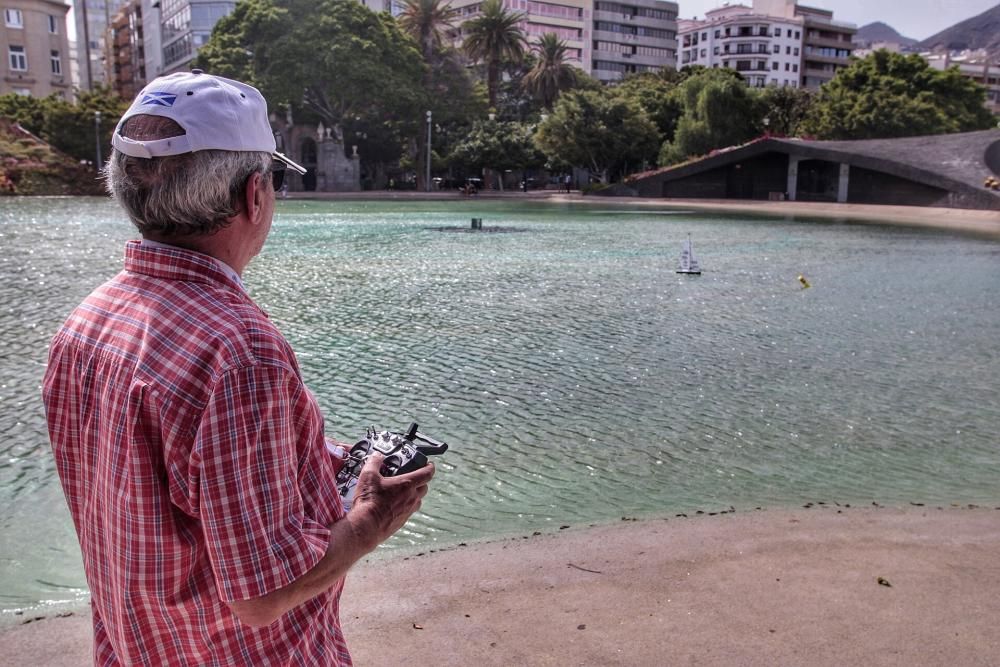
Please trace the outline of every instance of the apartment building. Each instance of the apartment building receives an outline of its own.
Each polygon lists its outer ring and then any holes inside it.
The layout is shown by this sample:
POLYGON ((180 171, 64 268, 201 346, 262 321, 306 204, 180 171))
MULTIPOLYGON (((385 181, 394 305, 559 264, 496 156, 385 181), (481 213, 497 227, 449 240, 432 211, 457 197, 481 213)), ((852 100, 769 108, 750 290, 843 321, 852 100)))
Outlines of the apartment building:
MULTIPOLYGON (((568 45, 567 62, 604 81, 615 81, 630 73, 676 66, 677 41, 676 36, 677 3, 660 0, 571 0, 546 1, 525 0, 503 0, 507 10, 523 13, 526 17, 521 26, 532 46, 544 33, 553 33, 568 45)), ((451 5, 460 11, 456 27, 478 14, 482 0, 454 0, 451 5)), ((456 40, 463 37, 459 28, 456 40)))
POLYGON ((190 69, 190 64, 197 52, 208 40, 215 24, 218 20, 232 12, 235 6, 235 0, 162 0, 161 4, 160 37, 162 45, 162 71, 156 73, 157 76, 190 69))
MULTIPOLYGON (((535 44, 539 36, 545 33, 554 33, 568 46, 567 61, 571 64, 589 72, 592 8, 593 0, 561 0, 557 2, 530 0, 504 0, 504 5, 507 10, 525 14, 525 19, 520 26, 525 33, 531 45, 535 44)), ((455 37, 457 45, 465 36, 461 29, 461 24, 477 16, 483 0, 453 0, 451 6, 459 11, 454 24, 456 28, 455 37)))
POLYGON ((706 13, 704 20, 681 20, 679 24, 680 46, 680 67, 698 65, 710 68, 728 68, 738 71, 749 85, 756 87, 771 85, 799 87, 800 76, 802 39, 804 21, 800 18, 783 18, 755 13, 752 7, 744 5, 730 5, 706 13))
POLYGON ((79 84, 82 89, 90 90, 99 85, 111 85, 111 52, 107 37, 112 20, 122 5, 126 4, 127 0, 73 0, 80 78, 79 84))
POLYGON ((753 0, 753 5, 729 5, 707 12, 704 20, 682 20, 679 24, 680 48, 680 65, 702 65, 708 67, 727 67, 739 71, 751 86, 775 85, 816 88, 833 78, 837 71, 849 64, 856 27, 852 24, 835 21, 832 12, 798 5, 792 0, 753 0))
POLYGON ((955 54, 945 53, 927 53, 921 54, 932 68, 943 71, 951 67, 957 67, 962 75, 973 80, 986 88, 986 97, 985 106, 995 114, 1000 114, 1000 62, 992 61, 985 52, 971 52, 967 51, 955 54))
POLYGON ((833 11, 823 10, 795 5, 793 0, 787 0, 785 6, 792 6, 795 15, 803 17, 804 22, 802 70, 801 82, 804 87, 817 88, 833 78, 838 70, 848 67, 854 46, 853 42, 857 27, 853 24, 833 20, 833 11))
POLYGON ((70 5, 56 0, 0 0, 3 16, 3 23, 0 27, 0 50, 7 56, 0 86, 0 94, 11 93, 41 97, 55 94, 69 99, 72 94, 71 68, 69 59, 70 47, 67 35, 67 17, 70 5))
POLYGON ((109 37, 112 57, 111 86, 115 93, 126 99, 132 99, 147 81, 145 54, 145 35, 142 4, 141 0, 132 0, 121 8, 112 20, 109 37))
POLYGON ((677 64, 677 23, 678 3, 659 0, 632 0, 620 1, 596 0, 594 4, 592 49, 589 73, 603 81, 615 81, 630 73, 659 70, 664 67, 675 69, 677 64))

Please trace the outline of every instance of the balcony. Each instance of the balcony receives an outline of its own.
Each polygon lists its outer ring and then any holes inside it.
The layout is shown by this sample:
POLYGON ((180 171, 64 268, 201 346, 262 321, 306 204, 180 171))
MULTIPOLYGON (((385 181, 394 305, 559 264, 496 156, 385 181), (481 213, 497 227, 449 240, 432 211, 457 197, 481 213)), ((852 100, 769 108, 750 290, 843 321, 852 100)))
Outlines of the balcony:
POLYGON ((723 32, 717 39, 727 40, 734 39, 760 39, 762 38, 769 39, 771 36, 769 31, 760 32, 758 31, 752 31, 748 34, 742 34, 737 31, 735 34, 726 34, 723 32))
POLYGON ((849 57, 841 57, 817 54, 804 53, 802 57, 803 62, 827 63, 845 66, 849 63, 849 57))
POLYGON ((819 37, 813 37, 806 35, 803 40, 803 45, 853 50, 854 46, 852 42, 839 40, 839 39, 819 37))
POLYGON ((834 78, 835 72, 806 67, 804 67, 801 73, 803 77, 821 79, 825 81, 834 78))

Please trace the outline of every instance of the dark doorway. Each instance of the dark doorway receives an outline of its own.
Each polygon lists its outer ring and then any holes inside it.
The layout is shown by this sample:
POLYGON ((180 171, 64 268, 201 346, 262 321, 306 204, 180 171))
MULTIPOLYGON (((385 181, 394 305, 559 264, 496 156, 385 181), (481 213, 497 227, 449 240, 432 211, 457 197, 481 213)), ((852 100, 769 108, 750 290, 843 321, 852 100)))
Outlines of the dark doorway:
POLYGON ((798 170, 796 192, 796 199, 802 201, 836 202, 837 198, 839 185, 840 167, 839 163, 822 160, 803 160, 798 163, 798 170))
POLYGON ((726 198, 745 199, 754 199, 754 183, 753 170, 741 163, 737 163, 729 166, 727 170, 726 179, 726 198))
POLYGON ((302 176, 303 191, 316 191, 317 146, 313 139, 307 137, 302 140, 300 146, 300 158, 302 166, 308 169, 306 174, 302 176))

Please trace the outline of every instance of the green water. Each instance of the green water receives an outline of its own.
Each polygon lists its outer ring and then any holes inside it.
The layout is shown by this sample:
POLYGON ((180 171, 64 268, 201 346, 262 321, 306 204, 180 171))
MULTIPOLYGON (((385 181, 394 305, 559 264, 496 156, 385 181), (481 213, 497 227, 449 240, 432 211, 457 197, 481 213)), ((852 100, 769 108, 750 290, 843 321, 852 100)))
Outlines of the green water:
MULTIPOLYGON (((967 503, 1000 505, 1000 401, 1000 303, 1000 243, 944 233, 891 227, 632 208, 616 200, 584 204, 493 202, 279 202, 271 239, 244 276, 250 292, 289 337, 333 434, 352 441, 370 424, 401 429, 415 419, 428 434, 451 443, 420 514, 383 549, 425 548, 498 534, 517 534, 632 516, 719 509, 793 506, 811 501, 888 505, 967 503), (705 273, 699 277, 676 275, 680 244, 690 234, 705 273), (442 231, 467 227, 472 216, 506 232, 442 231), (797 275, 805 274, 813 288, 802 290, 797 275)), ((80 603, 87 596, 75 536, 49 452, 39 392, 48 339, 75 304, 121 266, 122 247, 133 231, 112 203, 94 199, 0 200, 0 608, 5 614, 80 603)))

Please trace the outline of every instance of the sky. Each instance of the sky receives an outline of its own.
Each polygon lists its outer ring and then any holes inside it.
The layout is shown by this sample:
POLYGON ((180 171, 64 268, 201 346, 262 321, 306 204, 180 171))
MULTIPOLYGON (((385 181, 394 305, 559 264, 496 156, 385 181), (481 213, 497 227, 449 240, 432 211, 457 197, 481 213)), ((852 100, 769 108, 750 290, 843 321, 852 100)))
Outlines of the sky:
MULTIPOLYGON (((954 24, 981 13, 998 4, 998 0, 800 0, 800 4, 834 11, 834 20, 856 23, 858 27, 877 21, 886 23, 907 37, 922 40, 954 24)), ((677 0, 680 18, 704 17, 705 12, 723 5, 723 0, 677 0)), ((70 38, 75 38, 75 24, 71 7, 69 20, 70 38)), ((742 4, 752 5, 752 0, 743 0, 742 4)), ((735 0, 731 4, 740 4, 735 0)))
MULTIPOLYGON (((894 28, 904 36, 919 40, 925 39, 954 24, 981 13, 997 5, 999 0, 799 0, 799 4, 833 11, 835 20, 855 23, 859 27, 879 20, 894 28)), ((723 5, 722 0, 677 0, 680 18, 704 17, 705 12, 723 5)), ((744 0, 733 4, 752 4, 752 0, 744 0)))

